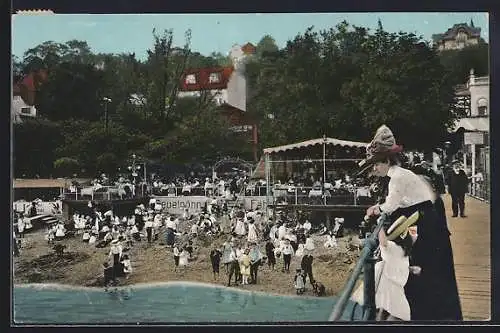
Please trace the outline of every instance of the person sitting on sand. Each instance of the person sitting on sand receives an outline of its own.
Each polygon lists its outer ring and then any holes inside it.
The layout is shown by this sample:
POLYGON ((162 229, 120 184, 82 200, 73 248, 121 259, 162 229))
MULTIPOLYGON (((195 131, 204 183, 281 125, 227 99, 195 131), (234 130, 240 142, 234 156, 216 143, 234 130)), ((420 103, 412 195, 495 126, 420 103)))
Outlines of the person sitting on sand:
POLYGON ((320 282, 316 281, 313 284, 313 290, 315 295, 319 297, 327 295, 326 294, 326 289, 324 285, 320 282))
POLYGON ((85 230, 83 234, 82 239, 84 243, 88 243, 91 236, 90 233, 91 232, 87 229, 88 230, 85 230))
POLYGON ((88 245, 95 244, 97 240, 97 235, 94 231, 93 234, 92 232, 88 242, 90 244, 88 245))
POLYGON ((131 231, 130 231, 132 236, 135 241, 141 241, 141 236, 138 228, 136 224, 134 224, 131 229, 131 231))
POLYGON ((326 242, 325 240, 324 247, 327 248, 336 248, 337 246, 337 242, 335 237, 331 231, 330 233, 325 236, 326 238, 326 242))

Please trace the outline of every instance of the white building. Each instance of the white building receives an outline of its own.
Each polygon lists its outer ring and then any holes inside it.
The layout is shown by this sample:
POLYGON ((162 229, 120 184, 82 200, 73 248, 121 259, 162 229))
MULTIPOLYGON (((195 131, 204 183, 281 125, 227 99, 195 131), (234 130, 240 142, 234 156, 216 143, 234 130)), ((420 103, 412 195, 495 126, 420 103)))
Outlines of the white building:
POLYGON ((22 122, 23 118, 35 118, 37 115, 37 108, 33 105, 29 105, 23 100, 21 96, 15 95, 12 100, 11 109, 11 114, 13 123, 18 123, 22 122))
MULTIPOLYGON (((465 169, 472 176, 481 174, 482 182, 487 185, 490 178, 489 143, 489 132, 490 124, 489 120, 490 108, 490 88, 488 76, 476 77, 473 70, 471 70, 469 78, 466 84, 457 88, 457 95, 460 102, 460 106, 464 108, 466 116, 458 120, 454 126, 453 131, 460 134, 463 145, 463 153, 462 158, 465 169)), ((475 189, 475 184, 477 179, 473 177, 473 192, 479 192, 479 189, 475 189)))

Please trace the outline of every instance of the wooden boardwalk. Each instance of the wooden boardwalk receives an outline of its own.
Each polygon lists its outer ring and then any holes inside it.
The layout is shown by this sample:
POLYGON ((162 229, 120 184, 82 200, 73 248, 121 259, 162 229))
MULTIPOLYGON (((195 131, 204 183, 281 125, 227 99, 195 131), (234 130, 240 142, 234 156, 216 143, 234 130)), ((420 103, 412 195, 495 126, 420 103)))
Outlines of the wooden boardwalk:
POLYGON ((446 208, 449 228, 451 233, 451 240, 454 256, 455 270, 462 307, 464 320, 488 320, 491 316, 491 261, 490 230, 490 205, 484 202, 470 197, 466 197, 465 210, 467 218, 452 218, 451 205, 451 200, 449 195, 444 195, 443 198, 446 208))

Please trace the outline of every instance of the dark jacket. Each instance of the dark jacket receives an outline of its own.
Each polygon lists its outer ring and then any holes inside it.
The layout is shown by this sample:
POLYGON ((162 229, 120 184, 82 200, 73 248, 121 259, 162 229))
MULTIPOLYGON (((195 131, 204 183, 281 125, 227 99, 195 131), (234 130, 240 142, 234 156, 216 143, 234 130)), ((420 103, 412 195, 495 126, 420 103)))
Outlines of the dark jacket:
POLYGON ((311 270, 313 261, 313 256, 309 255, 305 255, 302 257, 301 264, 301 268, 306 272, 311 270))
POLYGON ((460 170, 458 174, 457 174, 453 171, 452 170, 449 176, 448 189, 448 193, 459 195, 464 194, 468 192, 468 186, 469 180, 467 176, 463 170, 460 170))

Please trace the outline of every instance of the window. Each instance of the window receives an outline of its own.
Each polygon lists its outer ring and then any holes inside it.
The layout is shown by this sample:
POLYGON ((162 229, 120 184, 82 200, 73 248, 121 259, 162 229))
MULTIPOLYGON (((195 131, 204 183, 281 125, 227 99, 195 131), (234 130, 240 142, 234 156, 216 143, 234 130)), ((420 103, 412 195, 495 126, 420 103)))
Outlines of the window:
POLYGON ((31 114, 31 108, 27 107, 23 107, 22 109, 21 107, 21 113, 24 114, 31 114))
POLYGON ((484 116, 488 114, 488 101, 484 98, 480 98, 478 101, 478 116, 484 116))
POLYGON ((188 74, 187 76, 186 74, 185 83, 188 84, 196 84, 196 78, 195 74, 188 74))
POLYGON ((220 83, 220 73, 216 72, 215 73, 211 73, 209 77, 209 83, 220 83))

